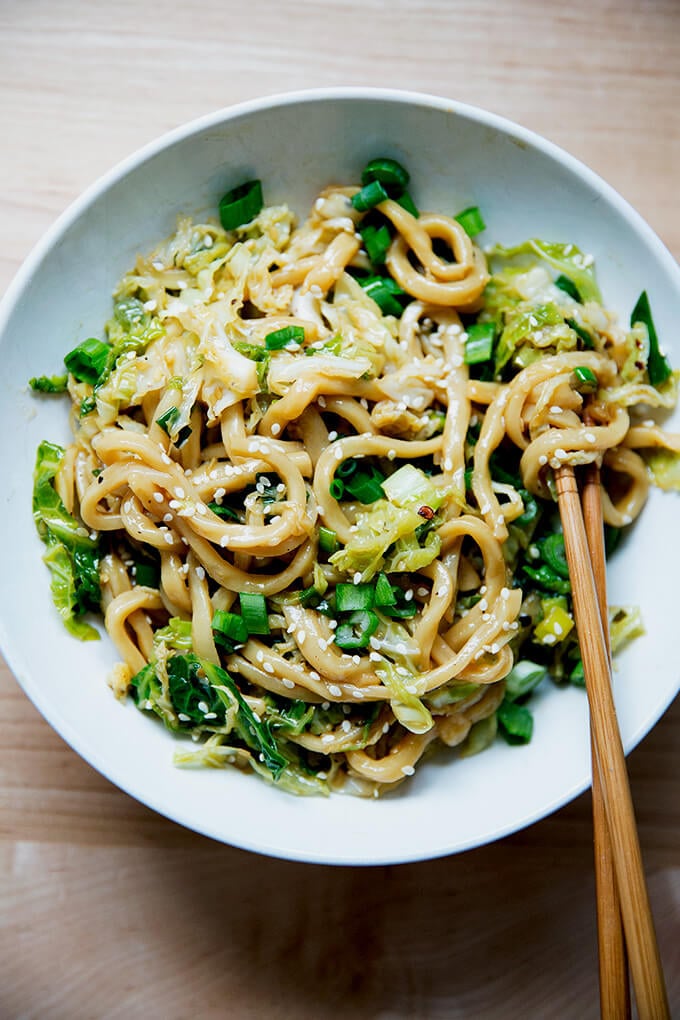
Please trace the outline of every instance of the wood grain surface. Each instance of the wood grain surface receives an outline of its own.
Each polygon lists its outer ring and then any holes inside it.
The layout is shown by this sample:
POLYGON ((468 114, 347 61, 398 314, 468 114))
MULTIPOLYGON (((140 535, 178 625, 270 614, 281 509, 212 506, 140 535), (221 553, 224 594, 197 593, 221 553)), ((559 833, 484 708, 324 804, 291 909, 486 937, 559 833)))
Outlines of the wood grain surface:
MULTIPOLYGON (((588 794, 522 833, 476 851, 429 863, 363 870, 302 865, 266 859, 214 843, 166 821, 121 793, 76 756, 44 722, 2 666, 0 677, 0 1020, 43 1020, 232 1018, 286 1020, 441 1018, 596 1018, 597 966, 590 805, 588 794)), ((675 0, 577 0, 561 5, 535 0, 335 0, 250 1, 212 0, 178 3, 167 0, 0 0, 0 291, 4 289, 32 246, 73 198, 110 166, 165 130, 213 109, 267 93, 338 84, 394 86, 438 93, 489 108, 535 129, 586 161, 637 207, 675 255, 680 255, 680 207, 676 198, 680 145, 680 4, 675 0)), ((672 1011, 680 1012, 680 701, 676 703, 629 759, 633 795, 672 1011)))

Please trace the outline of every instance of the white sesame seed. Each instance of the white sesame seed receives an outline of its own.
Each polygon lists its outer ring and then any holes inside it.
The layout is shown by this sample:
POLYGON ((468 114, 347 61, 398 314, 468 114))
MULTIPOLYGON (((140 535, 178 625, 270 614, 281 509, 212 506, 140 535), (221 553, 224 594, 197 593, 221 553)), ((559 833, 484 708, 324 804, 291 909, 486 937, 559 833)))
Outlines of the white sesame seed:
POLYGON ((394 449, 389 449, 387 453, 387 458, 391 461, 395 459, 396 457, 396 450, 394 449))
POLYGON ((412 776, 415 772, 414 767, 410 765, 406 765, 401 768, 402 773, 406 776, 412 776))
POLYGON ((166 523, 170 523, 173 519, 173 514, 168 512, 163 516, 162 520, 166 523))
POLYGON ((404 597, 405 601, 409 602, 413 599, 414 595, 413 589, 409 589, 405 591, 404 597))
POLYGON ((587 442, 591 443, 595 443, 596 441, 596 437, 592 432, 588 432, 586 433, 585 434, 585 438, 587 442))
POLYGON ((178 713, 178 719, 183 722, 186 722, 191 721, 189 716, 183 713, 178 713))
POLYGON ((172 535, 169 533, 165 533, 163 536, 165 542, 170 545, 175 543, 172 535))
POLYGON ((550 412, 554 414, 559 414, 563 413, 563 408, 558 405, 552 405, 550 408, 550 412))
POLYGON ((328 440, 331 442, 335 441, 338 437, 338 432, 334 430, 332 430, 332 431, 328 433, 328 440))
POLYGON ((316 682, 319 682, 321 678, 317 671, 310 671, 309 675, 312 680, 316 682))
POLYGON ((362 577, 362 573, 360 571, 356 571, 353 576, 353 582, 356 586, 357 585, 361 582, 362 577))
POLYGON ((168 506, 169 504, 170 509, 177 509, 181 507, 181 503, 175 499, 171 499, 173 500, 170 500, 168 506))
POLYGON ((349 720, 346 719, 342 721, 340 729, 341 728, 345 733, 349 733, 352 728, 351 724, 349 720))
POLYGON ((275 671, 273 666, 269 661, 265 661, 263 664, 263 668, 265 672, 269 674, 273 674, 275 671))
POLYGON ((296 636, 298 644, 302 645, 306 638, 306 631, 302 629, 299 629, 296 636))
POLYGON ((548 462, 548 457, 543 454, 538 457, 538 462, 540 466, 545 466, 548 462))
POLYGON ((340 688, 336 684, 331 684, 328 689, 331 696, 338 698, 342 696, 342 692, 340 688))
POLYGON ((164 498, 163 494, 159 491, 155 491, 153 494, 153 498, 156 502, 161 503, 163 502, 164 498))
POLYGON ((486 611, 488 608, 488 601, 484 598, 480 600, 478 604, 479 608, 482 612, 486 611))
POLYGON ((355 665, 360 665, 361 661, 360 655, 356 654, 352 656, 352 663, 355 665))
POLYGON ((378 662, 382 661, 382 657, 377 652, 373 651, 371 651, 369 655, 369 660, 373 662, 378 662))
POLYGON ((510 596, 510 591, 507 587, 503 587, 500 592, 500 596, 502 599, 507 600, 510 596))
POLYGON ((225 548, 228 544, 228 540, 229 542, 228 536, 224 535, 220 537, 219 543, 220 547, 225 548))
POLYGON ((174 495, 179 499, 184 499, 186 495, 183 488, 178 486, 174 490, 174 495))
POLYGON ((425 587, 421 587, 417 589, 417 593, 419 597, 424 598, 428 596, 429 594, 429 590, 425 587))
POLYGON ((325 397, 323 395, 319 395, 317 399, 317 401, 318 405, 322 408, 326 408, 327 404, 326 403, 325 397))
POLYGON ((203 567, 199 565, 195 570, 196 577, 200 580, 204 580, 206 575, 203 567))
POLYGON ((198 707, 202 713, 206 713, 209 709, 209 707, 207 703, 203 700, 198 702, 198 707))
POLYGON ((336 620, 330 620, 328 624, 328 625, 331 630, 335 630, 337 628, 338 624, 336 620))
POLYGON ((293 681, 287 678, 282 678, 282 684, 288 689, 293 689, 295 685, 293 681))

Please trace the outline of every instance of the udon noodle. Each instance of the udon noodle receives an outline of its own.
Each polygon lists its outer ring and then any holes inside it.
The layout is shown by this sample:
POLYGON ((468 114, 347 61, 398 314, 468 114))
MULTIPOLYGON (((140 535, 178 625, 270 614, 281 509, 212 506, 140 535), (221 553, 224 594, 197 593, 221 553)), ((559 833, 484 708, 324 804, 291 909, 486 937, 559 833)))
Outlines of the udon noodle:
MULTIPOLYGON (((196 742, 180 746, 179 763, 247 768, 297 793, 342 790, 373 796, 403 781, 433 744, 472 753, 490 744, 499 726, 510 740, 527 740, 532 724, 524 700, 545 673, 579 683, 580 665, 559 525, 552 497, 552 468, 593 463, 603 466, 605 521, 614 529, 630 525, 644 505, 651 472, 641 452, 677 450, 677 443, 649 419, 633 418, 639 405, 670 407, 675 399, 673 376, 650 380, 650 334, 643 321, 625 330, 601 304, 589 260, 572 247, 539 243, 495 253, 493 265, 470 236, 469 210, 458 218, 414 209, 401 183, 376 173, 386 192, 366 210, 363 187, 327 186, 299 227, 287 206, 264 206, 233 227, 228 220, 245 189, 232 192, 224 226, 181 219, 174 235, 138 260, 116 289, 105 341, 89 340, 66 358, 75 441, 66 450, 44 443, 39 451, 34 509, 53 573, 53 594, 68 626, 81 637, 93 636, 80 614, 98 604, 121 661, 110 678, 114 690, 196 742)), ((620 608, 613 616, 624 638, 638 626, 635 612, 620 608)))

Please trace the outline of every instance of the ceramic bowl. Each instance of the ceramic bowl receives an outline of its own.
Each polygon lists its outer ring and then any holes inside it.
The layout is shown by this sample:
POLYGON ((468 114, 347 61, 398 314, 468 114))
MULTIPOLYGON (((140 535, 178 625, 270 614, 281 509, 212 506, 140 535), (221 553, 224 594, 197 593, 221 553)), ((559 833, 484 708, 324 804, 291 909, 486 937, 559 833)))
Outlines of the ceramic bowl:
MULTIPOLYGON (((587 707, 584 691, 547 685, 535 699, 535 735, 528 747, 512 748, 499 741, 481 755, 466 760, 441 755, 423 765, 412 780, 378 801, 343 797, 297 799, 239 771, 181 770, 172 765, 176 739, 130 704, 116 702, 105 680, 118 655, 108 639, 82 644, 67 635, 53 607, 40 543, 31 518, 31 483, 36 445, 44 438, 64 443, 70 438, 64 401, 35 398, 26 387, 30 376, 59 371, 64 353, 86 336, 99 334, 110 310, 112 288, 137 256, 174 231, 178 213, 214 215, 219 196, 236 182, 256 175, 263 180, 267 202, 286 201, 302 215, 323 185, 356 180, 367 159, 388 151, 410 168, 417 205, 452 213, 473 203, 483 208, 489 242, 514 243, 529 237, 571 241, 594 256, 604 301, 625 320, 642 288, 649 292, 658 332, 676 365, 680 363, 680 348, 672 349, 680 306, 680 271, 649 227, 606 183, 556 146, 496 116, 449 100, 392 91, 344 89, 266 98, 209 115, 161 138, 117 166, 66 211, 24 264, 0 307, 0 414, 2 495, 0 525, 6 536, 0 597, 0 645, 17 679, 46 719, 83 758, 127 793, 183 825, 232 845, 281 857, 314 862, 372 864, 419 860, 473 848, 515 831, 550 813, 586 788, 590 772, 587 707)), ((655 492, 610 570, 610 602, 641 605, 647 632, 620 657, 615 677, 616 702, 625 747, 630 750, 654 724, 678 690, 677 622, 674 607, 680 569, 676 497, 655 492)))

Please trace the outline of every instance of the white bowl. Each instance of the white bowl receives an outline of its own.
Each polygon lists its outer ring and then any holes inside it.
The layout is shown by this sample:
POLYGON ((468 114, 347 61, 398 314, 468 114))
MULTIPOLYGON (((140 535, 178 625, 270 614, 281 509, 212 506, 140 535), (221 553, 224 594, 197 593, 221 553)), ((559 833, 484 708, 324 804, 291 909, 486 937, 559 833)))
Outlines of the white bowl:
MULTIPOLYGON (((489 239, 511 244, 529 237, 571 241, 594 255, 605 303, 626 318, 641 289, 648 289, 659 335, 668 348, 674 340, 680 303, 680 271, 666 249, 636 213, 597 176, 557 147, 498 117, 452 101, 392 91, 344 89, 267 98, 216 113, 170 133, 120 164, 67 210, 27 260, 0 307, 0 423, 3 488, 0 523, 7 540, 3 554, 4 582, 0 596, 0 641, 18 681, 48 721, 78 753, 123 790, 176 821, 224 842, 280 857, 326 863, 375 864, 425 859, 478 846, 526 826, 573 798, 588 785, 590 770, 586 697, 581 690, 546 688, 535 700, 535 736, 530 745, 514 749, 501 743, 467 761, 441 756, 420 768, 413 780, 377 802, 345 797, 297 799, 237 771, 178 770, 171 761, 177 740, 134 708, 115 701, 104 679, 118 656, 108 638, 83 645, 66 634, 51 603, 47 570, 30 512, 33 459, 39 440, 69 441, 65 401, 37 399, 26 388, 30 376, 59 371, 64 353, 87 335, 98 335, 109 314, 112 288, 137 255, 173 232, 178 213, 214 212, 221 194, 239 180, 261 176, 267 202, 285 201, 304 214, 317 191, 329 182, 354 182, 367 159, 389 151, 411 170, 414 196, 421 207, 453 212, 473 203, 483 208, 489 239)), ((622 656, 615 681, 619 723, 628 750, 652 727, 678 690, 677 628, 674 607, 680 572, 680 544, 676 539, 677 498, 655 493, 610 570, 610 602, 640 604, 648 632, 622 656)), ((680 365, 680 347, 670 355, 680 365)))

